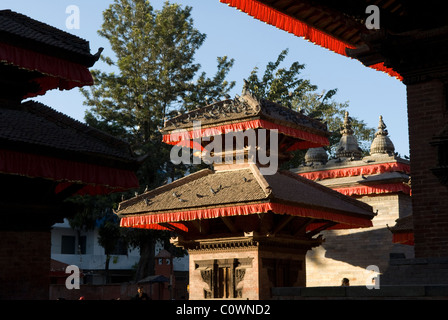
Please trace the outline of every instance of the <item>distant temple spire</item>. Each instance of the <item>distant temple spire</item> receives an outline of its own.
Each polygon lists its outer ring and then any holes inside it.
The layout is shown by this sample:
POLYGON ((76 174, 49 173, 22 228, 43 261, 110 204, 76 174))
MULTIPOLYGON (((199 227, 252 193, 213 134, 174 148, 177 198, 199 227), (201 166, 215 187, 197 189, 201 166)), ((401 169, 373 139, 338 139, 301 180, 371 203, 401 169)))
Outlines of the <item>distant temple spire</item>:
POLYGON ((307 165, 316 164, 326 164, 328 160, 328 156, 327 153, 323 147, 319 147, 315 148, 309 148, 305 155, 305 162, 307 165))
POLYGON ((378 130, 375 134, 375 137, 371 145, 370 151, 371 155, 380 154, 384 154, 393 155, 395 150, 395 148, 392 142, 388 136, 388 131, 386 130, 386 126, 383 120, 383 116, 380 116, 379 119, 378 130))
POLYGON ((336 151, 336 157, 341 158, 349 158, 360 159, 362 156, 362 151, 359 146, 356 136, 354 136, 354 132, 351 125, 351 119, 348 112, 345 112, 344 124, 343 125, 340 132, 342 136, 336 151))

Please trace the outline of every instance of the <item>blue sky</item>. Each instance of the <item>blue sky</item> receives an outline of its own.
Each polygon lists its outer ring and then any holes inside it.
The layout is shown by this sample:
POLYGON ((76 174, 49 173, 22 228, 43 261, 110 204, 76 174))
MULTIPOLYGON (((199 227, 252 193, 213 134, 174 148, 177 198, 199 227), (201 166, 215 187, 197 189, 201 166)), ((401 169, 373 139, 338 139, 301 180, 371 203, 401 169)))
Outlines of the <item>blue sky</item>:
MULTIPOLYGON (((227 79, 237 81, 233 95, 241 92, 243 79, 247 77, 256 65, 263 70, 267 63, 276 59, 281 50, 288 48, 289 54, 283 65, 288 66, 295 61, 306 64, 301 76, 309 79, 321 90, 338 89, 335 100, 341 102, 349 102, 349 114, 363 120, 371 127, 377 127, 379 116, 382 115, 397 152, 402 155, 409 155, 408 124, 406 102, 406 88, 404 84, 384 73, 365 67, 358 61, 344 57, 253 18, 216 0, 171 0, 182 5, 191 6, 195 27, 207 35, 206 41, 196 55, 197 62, 201 64, 203 70, 211 77, 216 71, 216 57, 225 55, 236 60, 234 66, 227 79)), ((114 1, 105 0, 1 0, 0 9, 10 9, 76 35, 89 41, 92 53, 96 53, 99 47, 105 47, 104 55, 112 55, 106 40, 100 37, 97 32, 102 26, 102 12, 114 1), (66 8, 71 5, 76 5, 80 11, 80 28, 68 30, 66 26, 66 19, 70 16, 66 12, 66 8)), ((84 99, 77 89, 69 91, 50 91, 44 96, 35 99, 82 122, 86 108, 83 104, 84 99)), ((164 0, 152 0, 151 4, 157 9, 162 7, 164 0)), ((106 69, 105 65, 98 63, 93 68, 106 69)))

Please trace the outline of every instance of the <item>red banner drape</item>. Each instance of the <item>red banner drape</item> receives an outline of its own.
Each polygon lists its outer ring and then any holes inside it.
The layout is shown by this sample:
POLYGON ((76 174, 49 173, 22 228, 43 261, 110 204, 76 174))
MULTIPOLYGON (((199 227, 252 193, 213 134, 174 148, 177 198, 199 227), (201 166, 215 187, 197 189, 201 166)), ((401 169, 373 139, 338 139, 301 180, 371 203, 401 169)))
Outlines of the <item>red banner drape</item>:
POLYGON ((409 175, 410 171, 410 166, 407 164, 396 162, 391 162, 387 163, 381 163, 370 165, 355 167, 344 168, 328 170, 317 171, 298 173, 301 176, 311 180, 315 180, 319 179, 321 180, 331 178, 336 178, 356 176, 376 174, 387 172, 403 172, 409 175))
POLYGON ((386 184, 362 186, 351 187, 343 188, 337 188, 333 190, 337 191, 348 196, 356 195, 379 194, 399 192, 402 192, 406 194, 411 194, 411 189, 409 186, 402 183, 397 183, 393 184, 386 184))
POLYGON ((199 139, 203 137, 209 137, 223 134, 227 132, 233 132, 242 131, 250 129, 262 128, 270 130, 278 130, 278 132, 283 134, 304 140, 299 142, 289 149, 289 151, 295 150, 300 148, 302 149, 325 146, 329 144, 329 141, 327 137, 321 136, 301 130, 277 124, 264 120, 253 120, 242 122, 193 130, 188 131, 182 129, 163 136, 163 142, 174 145, 178 144, 187 147, 198 149, 200 148, 198 143, 195 144, 194 139, 199 139))
POLYGON ((32 154, 0 149, 0 172, 2 173, 19 175, 34 178, 41 178, 54 180, 62 183, 57 188, 56 192, 60 192, 72 183, 87 184, 79 193, 86 193, 91 194, 106 193, 115 190, 125 190, 139 187, 139 182, 134 172, 127 170, 113 168, 104 166, 61 159, 40 155, 32 154))
POLYGON ((414 245, 414 234, 411 232, 402 232, 398 233, 394 233, 393 236, 393 243, 409 245, 414 245))
POLYGON ((208 219, 241 215, 247 215, 271 211, 277 214, 283 214, 333 221, 340 225, 335 228, 351 228, 372 227, 371 217, 364 217, 348 215, 342 213, 338 213, 307 208, 299 207, 276 203, 262 203, 260 204, 255 204, 215 208, 202 209, 174 212, 141 214, 133 216, 125 217, 121 218, 120 225, 121 227, 157 229, 164 228, 158 224, 169 223, 177 223, 183 221, 189 221, 201 219, 208 219))
MULTIPOLYGON (((220 2, 227 4, 238 9, 259 20, 300 37, 320 46, 347 57, 345 49, 348 48, 354 49, 354 46, 344 42, 299 20, 293 18, 266 5, 255 0, 220 0, 220 2)), ((378 63, 369 67, 376 70, 384 72, 402 81, 402 76, 397 72, 390 68, 384 66, 384 63, 378 63)))
POLYGON ((46 91, 53 89, 68 90, 76 87, 80 87, 93 84, 93 79, 91 74, 87 67, 70 61, 50 56, 33 51, 21 48, 0 42, 0 61, 9 64, 31 71, 38 71, 45 76, 31 80, 40 85, 41 89, 39 92, 29 94, 22 98, 27 98, 45 94, 46 91))

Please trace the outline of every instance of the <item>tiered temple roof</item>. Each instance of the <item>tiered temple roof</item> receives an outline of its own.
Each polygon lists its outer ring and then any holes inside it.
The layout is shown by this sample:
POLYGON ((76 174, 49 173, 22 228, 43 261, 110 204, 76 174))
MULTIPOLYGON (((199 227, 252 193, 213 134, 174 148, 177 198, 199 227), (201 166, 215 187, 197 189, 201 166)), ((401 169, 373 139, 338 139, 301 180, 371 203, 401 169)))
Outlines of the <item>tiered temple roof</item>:
POLYGON ((129 147, 125 142, 73 119, 43 104, 32 101, 28 101, 13 108, 6 108, 0 103, 0 140, 1 144, 0 153, 2 161, 0 163, 0 173, 24 176, 32 178, 44 178, 60 182, 59 191, 72 184, 80 184, 77 193, 86 194, 106 193, 112 191, 121 191, 138 187, 138 180, 132 170, 136 170, 138 164, 129 147))
POLYGON ((89 42, 73 35, 10 10, 0 10, 0 50, 1 72, 2 76, 0 80, 0 99, 8 98, 12 99, 32 97, 45 94, 46 91, 53 89, 67 90, 93 84, 93 79, 88 69, 99 59, 102 48, 95 54, 90 53, 89 42))
POLYGON ((279 141, 281 149, 289 151, 297 149, 305 149, 329 144, 327 126, 314 119, 273 102, 263 99, 258 100, 251 95, 243 92, 242 96, 215 102, 169 120, 165 122, 163 141, 170 144, 176 144, 185 140, 214 135, 223 134, 227 131, 243 131, 249 129, 263 128, 268 130, 276 128, 283 136, 283 140, 279 141), (194 130, 193 121, 201 121, 201 132, 194 130))
MULTIPOLYGON (((206 169, 189 175, 183 178, 120 203, 117 213, 120 217, 122 227, 131 227, 176 230, 184 239, 195 239, 205 236, 199 231, 206 228, 210 234, 228 234, 236 235, 250 232, 265 236, 274 229, 292 241, 294 234, 317 245, 320 244, 310 238, 321 230, 329 228, 350 228, 369 227, 374 214, 371 207, 289 172, 261 173, 262 166, 258 163, 229 161, 230 163, 215 164, 213 169, 206 169), (207 223, 207 228, 201 225, 207 223)), ((164 141, 174 144, 190 146, 193 138, 204 148, 210 143, 209 135, 225 135, 229 132, 251 130, 278 130, 279 149, 277 154, 285 154, 288 150, 306 148, 311 145, 320 146, 328 144, 326 127, 314 120, 302 114, 269 101, 257 99, 245 91, 242 96, 214 103, 167 121, 164 130, 164 141), (203 128, 195 129, 192 122, 198 119, 205 119, 203 128)))
POLYGON ((75 120, 44 105, 33 101, 22 102, 24 99, 41 95, 52 89, 67 90, 94 84, 89 68, 98 60, 101 50, 92 55, 87 41, 10 10, 0 10, 0 212, 1 220, 0 229, 2 240, 0 251, 0 298, 5 299, 49 299, 50 268, 51 226, 73 216, 80 209, 75 203, 65 200, 76 194, 102 194, 140 187, 134 171, 139 164, 127 144, 120 140, 75 120))
POLYGON ((46 214, 48 218, 53 213, 59 216, 72 211, 62 202, 68 196, 75 194, 100 194, 137 188, 139 184, 135 172, 139 164, 127 143, 73 119, 43 104, 32 101, 21 102, 26 98, 42 95, 53 89, 69 89, 93 84, 93 79, 88 68, 98 60, 101 49, 94 56, 90 52, 89 42, 18 13, 8 10, 0 10, 0 174, 3 180, 0 212, 30 215, 32 211, 46 214), (23 198, 23 193, 16 190, 23 188, 33 190, 33 195, 23 198))

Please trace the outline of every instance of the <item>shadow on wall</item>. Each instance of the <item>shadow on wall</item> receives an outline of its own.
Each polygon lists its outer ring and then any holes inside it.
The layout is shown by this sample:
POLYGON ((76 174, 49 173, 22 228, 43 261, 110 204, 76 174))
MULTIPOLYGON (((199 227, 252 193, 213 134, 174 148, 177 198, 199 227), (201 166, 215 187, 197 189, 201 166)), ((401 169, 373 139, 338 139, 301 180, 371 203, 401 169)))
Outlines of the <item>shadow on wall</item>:
MULTIPOLYGON (((370 265, 374 265, 378 266, 381 272, 385 272, 389 265, 390 258, 399 257, 413 258, 413 246, 396 244, 392 242, 392 233, 386 228, 377 228, 372 230, 357 229, 348 231, 344 230, 340 230, 326 231, 322 232, 325 241, 322 245, 322 249, 326 251, 324 258, 331 259, 342 262, 365 269, 370 265)), ((317 267, 330 262, 318 258, 311 253, 309 257, 317 267)))

